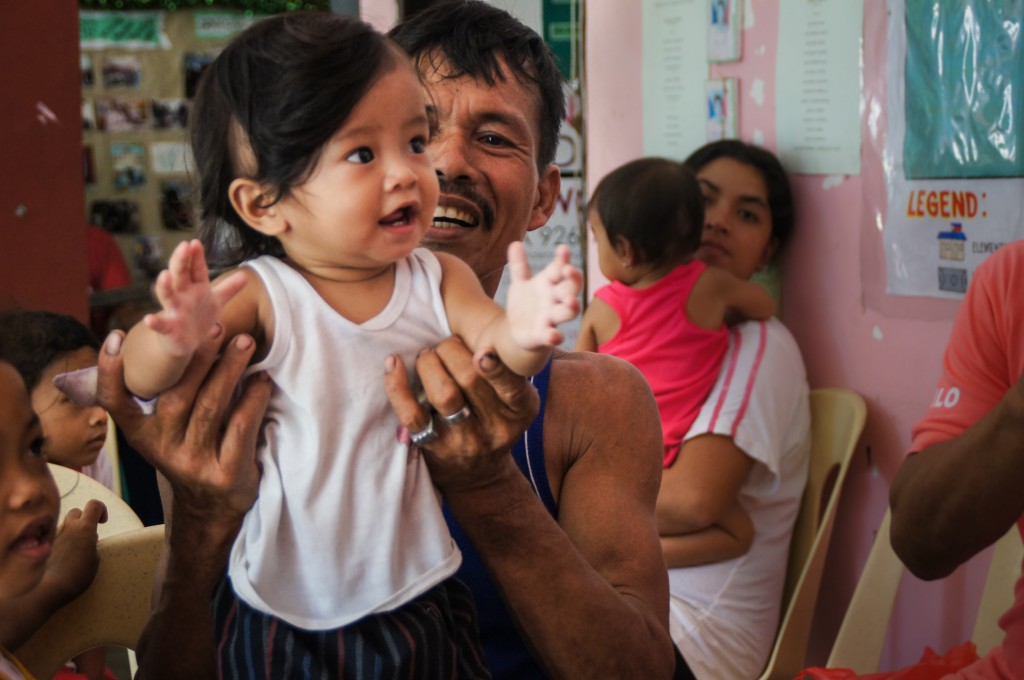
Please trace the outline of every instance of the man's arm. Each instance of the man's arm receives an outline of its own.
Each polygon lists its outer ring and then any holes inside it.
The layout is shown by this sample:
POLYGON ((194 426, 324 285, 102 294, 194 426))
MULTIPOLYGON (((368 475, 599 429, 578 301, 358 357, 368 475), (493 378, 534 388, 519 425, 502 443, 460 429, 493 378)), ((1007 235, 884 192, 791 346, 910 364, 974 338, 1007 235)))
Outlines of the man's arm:
POLYGON ((942 578, 1003 535, 1024 512, 1024 391, 1023 379, 1014 384, 992 411, 957 437, 934 444, 907 458, 898 470, 891 487, 890 500, 892 514, 891 539, 895 552, 913 573, 924 580, 942 578))
POLYGON ((260 473, 255 458, 256 439, 272 388, 263 374, 254 375, 246 382, 239 400, 232 406, 232 395, 255 349, 250 336, 239 336, 226 345, 220 360, 216 359, 223 332, 213 334, 201 344, 179 383, 161 395, 154 416, 144 416, 124 386, 120 351, 122 335, 114 332, 106 341, 100 355, 99 399, 137 450, 167 479, 173 492, 172 523, 168 523, 165 550, 166 575, 157 590, 152 616, 139 643, 139 678, 215 678, 214 637, 209 602, 214 588, 224 573, 230 548, 243 518, 256 496, 260 473))
MULTIPOLYGON (((558 522, 552 518, 506 451, 513 439, 470 442, 460 426, 441 428, 442 438, 426 448, 433 477, 451 509, 485 561, 528 645, 545 670, 554 677, 671 677, 674 667, 674 647, 667 633, 668 584, 654 517, 662 454, 659 414, 647 384, 633 367, 613 357, 584 354, 558 355, 553 364, 544 423, 544 444, 549 480, 560 507, 558 522), (473 475, 457 472, 473 468, 473 475)), ((467 349, 452 338, 418 360, 417 367, 428 395, 441 413, 452 413, 467 399, 475 416, 492 423, 480 432, 497 432, 496 421, 509 420, 496 413, 495 395, 503 408, 518 415, 530 409, 510 407, 523 398, 516 378, 501 366, 483 366, 478 374, 467 349), (462 391, 453 390, 450 374, 462 391)), ((388 374, 389 393, 401 421, 411 428, 420 424, 420 410, 394 375, 388 374)), ((527 421, 510 430, 523 431, 527 421)))

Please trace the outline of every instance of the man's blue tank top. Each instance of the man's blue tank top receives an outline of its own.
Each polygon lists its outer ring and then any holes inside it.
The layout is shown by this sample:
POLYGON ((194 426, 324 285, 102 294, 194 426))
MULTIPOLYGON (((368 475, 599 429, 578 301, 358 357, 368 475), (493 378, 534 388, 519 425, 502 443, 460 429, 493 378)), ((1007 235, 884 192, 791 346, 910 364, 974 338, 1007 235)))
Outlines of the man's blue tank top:
MULTIPOLYGON (((456 575, 473 592, 478 614, 481 641, 488 666, 495 680, 545 678, 544 674, 522 641, 498 590, 479 555, 458 523, 445 505, 444 512, 450 531, 462 553, 462 564, 456 575)), ((520 469, 530 482, 535 492, 553 517, 557 518, 557 505, 549 486, 543 452, 543 422, 546 406, 546 396, 551 365, 550 359, 545 368, 531 379, 540 396, 540 411, 525 434, 512 448, 512 454, 520 469)))

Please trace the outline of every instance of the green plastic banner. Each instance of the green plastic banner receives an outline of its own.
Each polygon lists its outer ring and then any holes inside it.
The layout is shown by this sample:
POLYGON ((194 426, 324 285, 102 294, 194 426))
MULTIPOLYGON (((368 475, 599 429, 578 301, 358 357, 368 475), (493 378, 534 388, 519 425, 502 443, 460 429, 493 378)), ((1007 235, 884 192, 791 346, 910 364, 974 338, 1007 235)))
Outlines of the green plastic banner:
POLYGON ((84 12, 80 13, 80 44, 82 49, 103 49, 110 48, 151 49, 170 48, 170 42, 163 30, 164 12, 84 12))

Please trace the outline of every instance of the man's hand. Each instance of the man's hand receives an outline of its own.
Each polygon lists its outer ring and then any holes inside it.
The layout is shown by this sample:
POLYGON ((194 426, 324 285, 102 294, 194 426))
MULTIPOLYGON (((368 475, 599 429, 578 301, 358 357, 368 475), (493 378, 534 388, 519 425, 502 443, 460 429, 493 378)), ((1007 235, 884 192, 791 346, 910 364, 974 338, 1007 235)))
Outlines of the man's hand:
POLYGON ((209 603, 215 585, 223 576, 230 548, 245 515, 256 498, 260 475, 255 453, 259 430, 271 393, 271 382, 262 373, 251 376, 234 404, 231 398, 256 346, 250 336, 240 335, 225 346, 221 358, 216 358, 223 334, 218 324, 213 334, 201 343, 178 384, 161 394, 154 414, 146 416, 124 386, 120 332, 109 335, 99 356, 98 397, 132 444, 169 482, 174 502, 166 516, 168 536, 161 567, 167 572, 155 583, 153 614, 138 643, 139 678, 215 678, 214 634, 209 603))
POLYGON ((256 374, 247 381, 237 402, 232 405, 232 396, 256 346, 250 336, 240 335, 225 346, 221 358, 216 359, 222 333, 218 325, 212 334, 203 341, 178 384, 162 393, 153 416, 145 415, 125 387, 120 349, 123 337, 118 331, 108 337, 99 358, 98 398, 134 447, 171 483, 177 508, 199 516, 210 522, 219 520, 239 522, 255 500, 260 474, 254 455, 259 429, 271 392, 271 384, 264 374, 256 374))
POLYGON ((434 483, 441 489, 477 487, 485 485, 497 475, 512 444, 519 438, 536 416, 539 409, 539 398, 535 388, 525 379, 509 371, 492 352, 484 350, 473 355, 459 337, 453 336, 444 340, 434 348, 422 351, 416 360, 416 369, 428 400, 437 413, 433 415, 418 402, 410 387, 407 371, 399 358, 389 357, 385 380, 389 400, 402 425, 414 432, 424 429, 431 416, 439 438, 424 446, 424 452, 434 483), (469 408, 469 416, 460 422, 450 423, 444 417, 458 413, 464 406, 469 408))

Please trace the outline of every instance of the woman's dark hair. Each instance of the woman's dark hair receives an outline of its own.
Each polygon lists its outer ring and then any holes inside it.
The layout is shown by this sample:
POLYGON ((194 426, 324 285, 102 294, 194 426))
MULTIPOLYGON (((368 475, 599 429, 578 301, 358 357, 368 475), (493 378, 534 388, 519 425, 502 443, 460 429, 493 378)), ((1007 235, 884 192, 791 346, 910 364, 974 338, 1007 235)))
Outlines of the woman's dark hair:
POLYGON ((357 18, 323 12, 295 12, 264 19, 243 31, 214 60, 201 78, 191 118, 190 137, 199 179, 200 238, 219 265, 231 265, 264 254, 284 256, 279 241, 250 228, 231 206, 227 192, 231 182, 243 174, 272 188, 264 203, 272 206, 308 177, 319 159, 322 149, 376 80, 404 57, 385 37, 357 18), (251 150, 255 174, 242 173, 246 147, 251 150))
POLYGON ((538 170, 542 170, 554 160, 561 123, 566 115, 562 78, 553 54, 542 37, 506 12, 479 0, 440 0, 394 27, 388 35, 410 55, 420 73, 451 78, 468 77, 485 82, 489 87, 503 80, 502 63, 506 64, 514 77, 525 85, 535 87, 538 95, 540 136, 537 159, 538 170))
POLYGON ((795 219, 793 196, 788 176, 777 157, 770 151, 761 147, 738 140, 730 139, 711 142, 699 148, 683 161, 683 165, 696 173, 713 161, 722 158, 728 158, 752 167, 760 173, 766 185, 768 202, 772 220, 772 238, 776 239, 780 249, 785 246, 793 231, 795 219))
POLYGON ((622 165, 604 177, 597 186, 589 203, 589 209, 595 210, 604 226, 609 242, 614 246, 616 238, 623 238, 631 244, 642 263, 657 265, 670 262, 680 262, 694 252, 700 244, 704 220, 703 197, 694 174, 677 162, 662 158, 642 158, 622 165))
POLYGON ((0 357, 12 364, 21 375, 30 394, 38 384, 43 373, 51 364, 66 355, 85 347, 99 349, 100 343, 89 328, 73 317, 63 314, 39 310, 11 310, 0 313, 0 357))

